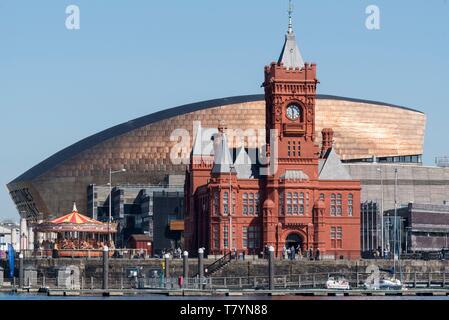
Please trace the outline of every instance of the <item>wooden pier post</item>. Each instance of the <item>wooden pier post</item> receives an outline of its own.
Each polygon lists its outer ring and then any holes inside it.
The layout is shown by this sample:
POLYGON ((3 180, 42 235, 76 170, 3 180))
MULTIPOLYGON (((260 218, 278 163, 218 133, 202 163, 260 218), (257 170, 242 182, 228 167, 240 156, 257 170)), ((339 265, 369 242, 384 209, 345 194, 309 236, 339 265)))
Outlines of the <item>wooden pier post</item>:
POLYGON ((201 247, 199 250, 198 248, 198 265, 199 283, 199 289, 201 289, 203 288, 202 283, 203 285, 204 271, 204 251, 201 247))
POLYGON ((24 286, 24 257, 22 253, 20 253, 19 256, 19 287, 21 290, 24 286))
POLYGON ((428 288, 431 288, 431 284, 432 276, 431 278, 431 273, 429 270, 428 275, 428 288))
POLYGON ((413 287, 416 288, 417 286, 417 274, 418 273, 414 272, 414 283, 413 287))
POLYGON ((108 246, 104 246, 103 251, 103 287, 102 285, 103 290, 108 290, 109 286, 109 250, 108 246))
POLYGON ((268 263, 269 271, 269 288, 270 290, 274 290, 275 289, 274 280, 274 249, 271 245, 269 248, 269 265, 268 263))
POLYGON ((189 253, 186 251, 184 251, 183 254, 183 288, 185 288, 187 283, 188 283, 188 259, 189 253))

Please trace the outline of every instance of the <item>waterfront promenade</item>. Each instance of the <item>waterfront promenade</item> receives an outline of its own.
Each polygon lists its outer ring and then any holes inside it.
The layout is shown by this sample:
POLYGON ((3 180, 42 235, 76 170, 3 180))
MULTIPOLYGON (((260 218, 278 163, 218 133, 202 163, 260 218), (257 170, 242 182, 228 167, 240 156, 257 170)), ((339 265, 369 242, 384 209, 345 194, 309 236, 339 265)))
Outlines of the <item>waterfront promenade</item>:
POLYGON ((402 260, 396 267, 395 277, 404 283, 405 290, 366 290, 365 284, 370 282, 376 273, 380 278, 391 277, 389 271, 393 264, 391 260, 361 260, 357 261, 341 260, 314 261, 302 260, 272 260, 273 269, 270 274, 270 261, 263 259, 231 260, 216 270, 213 274, 207 272, 209 267, 216 264, 216 260, 201 259, 116 259, 107 256, 103 258, 75 259, 54 259, 30 258, 17 261, 15 277, 9 278, 5 276, 0 291, 5 293, 32 294, 53 297, 118 297, 137 296, 211 298, 237 297, 235 298, 283 297, 287 298, 304 297, 447 297, 449 293, 449 261, 402 260), (351 286, 351 290, 327 290, 325 286, 327 279, 334 276, 343 276, 351 286))

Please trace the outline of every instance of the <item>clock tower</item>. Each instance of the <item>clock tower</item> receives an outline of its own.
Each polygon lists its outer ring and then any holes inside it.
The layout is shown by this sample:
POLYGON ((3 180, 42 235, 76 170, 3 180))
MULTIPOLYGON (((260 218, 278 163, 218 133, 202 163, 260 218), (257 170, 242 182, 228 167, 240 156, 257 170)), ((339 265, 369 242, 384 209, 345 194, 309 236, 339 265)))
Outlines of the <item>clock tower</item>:
POLYGON ((273 62, 270 66, 265 66, 265 81, 263 85, 265 89, 266 109, 266 121, 267 143, 270 144, 270 135, 275 134, 276 145, 269 145, 268 151, 277 158, 277 169, 272 178, 277 178, 285 174, 285 170, 301 170, 311 180, 317 179, 318 173, 319 148, 315 143, 315 109, 316 89, 318 82, 316 75, 316 64, 308 64, 304 62, 297 44, 292 25, 292 10, 290 6, 289 15, 289 25, 282 51, 277 63, 273 62), (276 152, 272 149, 276 147, 276 152))

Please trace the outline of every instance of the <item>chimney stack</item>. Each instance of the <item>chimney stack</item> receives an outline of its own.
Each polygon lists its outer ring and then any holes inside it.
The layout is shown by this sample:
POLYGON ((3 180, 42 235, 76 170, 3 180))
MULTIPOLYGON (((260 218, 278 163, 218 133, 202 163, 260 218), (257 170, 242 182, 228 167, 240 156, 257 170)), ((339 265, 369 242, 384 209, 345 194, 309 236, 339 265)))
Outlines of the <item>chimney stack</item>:
POLYGON ((333 135, 334 133, 332 129, 330 128, 326 128, 322 130, 322 143, 321 154, 321 158, 325 158, 324 157, 329 149, 332 148, 333 144, 333 135))

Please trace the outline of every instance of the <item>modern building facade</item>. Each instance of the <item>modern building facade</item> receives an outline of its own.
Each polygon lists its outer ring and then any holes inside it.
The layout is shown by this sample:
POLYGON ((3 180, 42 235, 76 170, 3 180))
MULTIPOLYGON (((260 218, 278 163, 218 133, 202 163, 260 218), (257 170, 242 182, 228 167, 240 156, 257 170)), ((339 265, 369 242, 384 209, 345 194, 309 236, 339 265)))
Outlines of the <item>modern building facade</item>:
POLYGON ((2 222, 4 223, 0 223, 0 251, 4 253, 8 250, 8 244, 11 244, 15 251, 21 250, 20 249, 20 239, 21 241, 20 232, 20 227, 14 223, 2 222))
MULTIPOLYGON (((435 205, 412 203, 398 208, 396 213, 397 221, 396 225, 397 229, 396 235, 397 239, 397 245, 401 253, 432 252, 436 252, 449 248, 449 205, 435 205)), ((385 213, 389 217, 395 216, 394 210, 389 210, 385 213)), ((393 249, 393 245, 394 236, 390 240, 390 245, 393 249)), ((389 229, 394 230, 393 226, 389 229)))
POLYGON ((109 215, 109 203, 111 203, 111 213, 112 221, 118 224, 118 230, 116 242, 117 246, 122 247, 127 247, 131 236, 140 234, 145 235, 152 241, 152 252, 156 254, 163 250, 173 249, 180 245, 183 228, 183 223, 179 226, 174 222, 183 222, 184 182, 184 176, 172 176, 167 180, 167 184, 155 185, 123 185, 115 186, 112 191, 112 198, 109 202, 110 187, 103 185, 104 186, 93 185, 89 186, 87 191, 88 203, 88 208, 87 215, 100 221, 108 221, 109 215))

